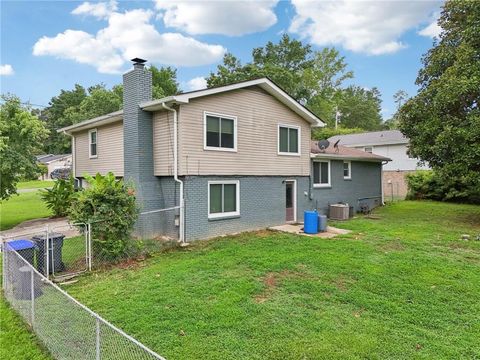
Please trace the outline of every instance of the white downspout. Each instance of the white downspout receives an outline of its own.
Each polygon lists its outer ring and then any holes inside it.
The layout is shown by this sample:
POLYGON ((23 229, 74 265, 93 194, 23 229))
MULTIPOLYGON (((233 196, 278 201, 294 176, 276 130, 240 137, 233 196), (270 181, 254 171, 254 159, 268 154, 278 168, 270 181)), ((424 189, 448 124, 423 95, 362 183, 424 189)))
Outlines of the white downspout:
POLYGON ((179 226, 179 239, 180 243, 185 244, 184 233, 184 185, 183 181, 178 178, 178 125, 177 110, 168 106, 164 103, 162 103, 162 107, 167 110, 172 111, 174 116, 174 176, 174 180, 179 183, 180 189, 180 199, 179 203, 180 207, 179 226))

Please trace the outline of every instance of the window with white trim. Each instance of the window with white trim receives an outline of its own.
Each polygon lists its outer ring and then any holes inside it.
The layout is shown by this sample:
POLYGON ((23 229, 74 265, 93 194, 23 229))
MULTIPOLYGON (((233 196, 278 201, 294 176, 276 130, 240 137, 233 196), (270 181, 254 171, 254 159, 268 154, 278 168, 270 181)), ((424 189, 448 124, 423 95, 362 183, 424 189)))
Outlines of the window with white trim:
POLYGON ((96 158, 97 156, 97 144, 98 140, 97 135, 97 129, 93 129, 89 131, 89 157, 92 158, 96 158))
POLYGON ((343 164, 343 175, 344 179, 348 179, 347 180, 351 179, 351 161, 344 161, 343 164))
POLYGON ((236 117, 232 116, 204 112, 204 129, 205 127, 204 136, 205 140, 204 144, 204 148, 208 150, 213 150, 236 151, 236 132, 237 128, 236 121, 236 117))
POLYGON ((283 125, 278 125, 278 154, 283 155, 300 155, 300 127, 295 126, 283 125))
POLYGON ((330 170, 330 162, 329 160, 326 160, 322 161, 314 161, 313 164, 313 179, 314 187, 330 187, 331 185, 330 181, 331 177, 330 170))
POLYGON ((374 152, 373 151, 373 147, 364 147, 364 151, 370 153, 374 152))
POLYGON ((208 206, 209 210, 208 215, 209 218, 217 218, 233 216, 238 216, 240 213, 239 194, 240 190, 238 180, 234 180, 230 181, 208 181, 208 206))

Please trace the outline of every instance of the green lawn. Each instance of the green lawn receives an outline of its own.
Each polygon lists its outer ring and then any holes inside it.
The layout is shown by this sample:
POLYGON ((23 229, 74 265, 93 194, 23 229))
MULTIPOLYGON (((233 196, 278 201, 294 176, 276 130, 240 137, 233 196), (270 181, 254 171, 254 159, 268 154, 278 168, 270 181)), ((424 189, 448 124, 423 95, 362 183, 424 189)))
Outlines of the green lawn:
POLYGON ((42 180, 34 180, 30 181, 27 181, 18 183, 17 188, 18 189, 29 189, 44 188, 48 188, 53 187, 54 183, 54 181, 42 180))
POLYGON ((40 193, 37 191, 35 192, 20 193, 19 195, 14 195, 9 199, 0 203, 0 230, 6 230, 15 226, 24 221, 39 218, 47 217, 52 214, 40 197, 40 193))
POLYGON ((377 210, 374 218, 360 218, 336 224, 354 231, 350 234, 332 239, 318 239, 266 231, 243 234, 195 244, 182 250, 173 250, 128 267, 84 276, 78 283, 65 287, 72 295, 168 359, 336 359, 428 359, 480 359, 480 241, 460 239, 462 234, 476 235, 480 233, 480 207, 429 202, 413 202, 405 201, 392 204, 377 210))
POLYGON ((2 295, 0 298, 0 359, 7 360, 7 359, 18 360, 44 360, 51 359, 47 352, 43 350, 35 336, 28 330, 26 325, 22 321, 22 320, 10 307, 5 301, 2 295))

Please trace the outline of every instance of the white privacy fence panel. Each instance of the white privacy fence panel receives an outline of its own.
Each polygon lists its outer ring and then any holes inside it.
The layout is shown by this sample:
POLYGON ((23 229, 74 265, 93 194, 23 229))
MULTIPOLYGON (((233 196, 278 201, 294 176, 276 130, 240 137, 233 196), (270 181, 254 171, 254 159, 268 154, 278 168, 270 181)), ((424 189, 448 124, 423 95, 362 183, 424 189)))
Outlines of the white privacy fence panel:
MULTIPOLYGON (((3 245, 3 285, 5 298, 29 325, 54 358, 62 360, 121 359, 127 360, 134 359, 146 360, 163 358, 108 322, 73 298, 39 272, 30 261, 22 256, 6 241, 3 245)), ((23 252, 24 256, 28 258, 28 252, 23 252)))

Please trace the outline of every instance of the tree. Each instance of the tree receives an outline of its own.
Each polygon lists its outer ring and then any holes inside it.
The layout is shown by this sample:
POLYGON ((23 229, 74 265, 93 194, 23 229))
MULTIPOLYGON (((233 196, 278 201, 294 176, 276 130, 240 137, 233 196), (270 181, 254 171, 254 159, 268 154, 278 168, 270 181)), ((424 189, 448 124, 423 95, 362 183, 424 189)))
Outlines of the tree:
POLYGON ((393 99, 396 105, 396 110, 394 115, 389 119, 384 122, 383 127, 386 129, 391 130, 398 129, 399 123, 400 110, 402 105, 408 98, 408 93, 403 90, 399 90, 393 95, 393 99))
POLYGON ((350 128, 361 128, 369 131, 378 130, 381 128, 382 118, 380 114, 381 110, 381 102, 380 93, 377 88, 365 89, 361 87, 352 85, 343 90, 340 97, 338 108, 341 114, 341 123, 343 127, 350 128))
POLYGON ((410 155, 425 161, 447 182, 461 183, 463 188, 456 187, 453 192, 480 193, 480 90, 480 20, 480 8, 475 1, 449 1, 444 4, 438 23, 442 29, 439 39, 422 59, 423 67, 419 72, 416 83, 419 87, 418 93, 404 104, 400 111, 400 130, 410 138, 410 155))
POLYGON ((28 177, 39 173, 39 169, 37 165, 35 156, 40 150, 41 145, 47 137, 48 132, 43 122, 39 120, 37 116, 33 115, 29 106, 22 106, 20 99, 13 95, 2 95, 1 97, 4 103, 0 107, 0 200, 8 199, 12 195, 16 193, 16 186, 22 177, 28 177))
MULTIPOLYGON (((103 115, 122 109, 123 101, 123 85, 116 85, 109 89, 103 84, 98 84, 90 87, 86 90, 80 85, 76 84, 73 90, 62 90, 58 96, 52 98, 48 106, 42 113, 41 118, 45 121, 50 132, 49 138, 46 142, 44 150, 48 153, 63 153, 71 151, 70 139, 62 134, 58 134, 56 130, 82 121, 103 115)), ((153 65, 149 68, 152 73, 152 86, 153 98, 155 99, 173 95, 179 92, 179 87, 176 77, 176 69, 169 67, 164 67, 158 68, 153 65)))
POLYGON ((321 51, 314 52, 309 45, 305 45, 300 41, 291 38, 285 34, 277 45, 269 41, 265 46, 252 49, 252 62, 243 65, 233 54, 225 54, 223 64, 219 65, 215 73, 211 73, 207 80, 208 87, 220 86, 242 81, 264 77, 268 77, 294 98, 305 103, 307 107, 325 121, 330 124, 334 121, 335 107, 339 97, 341 88, 345 80, 353 78, 353 72, 347 70, 347 65, 344 58, 340 56, 338 51, 333 48, 326 48, 321 51))

